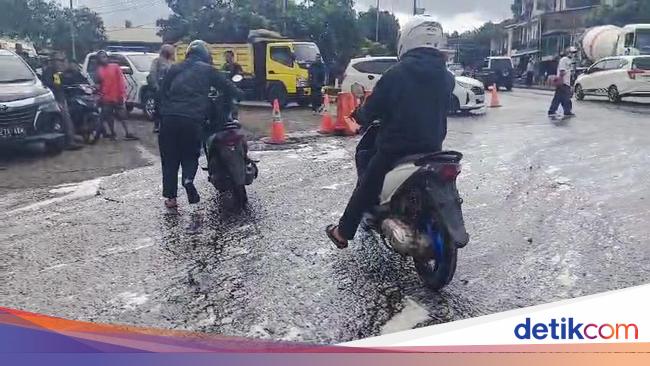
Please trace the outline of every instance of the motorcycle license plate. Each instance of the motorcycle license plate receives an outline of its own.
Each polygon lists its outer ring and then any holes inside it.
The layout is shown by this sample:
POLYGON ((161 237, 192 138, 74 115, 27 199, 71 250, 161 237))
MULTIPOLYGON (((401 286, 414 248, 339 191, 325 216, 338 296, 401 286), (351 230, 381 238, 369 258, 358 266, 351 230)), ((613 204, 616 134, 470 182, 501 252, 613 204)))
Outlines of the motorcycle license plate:
POLYGON ((25 129, 22 127, 0 127, 0 137, 3 138, 7 138, 26 135, 25 134, 25 129))

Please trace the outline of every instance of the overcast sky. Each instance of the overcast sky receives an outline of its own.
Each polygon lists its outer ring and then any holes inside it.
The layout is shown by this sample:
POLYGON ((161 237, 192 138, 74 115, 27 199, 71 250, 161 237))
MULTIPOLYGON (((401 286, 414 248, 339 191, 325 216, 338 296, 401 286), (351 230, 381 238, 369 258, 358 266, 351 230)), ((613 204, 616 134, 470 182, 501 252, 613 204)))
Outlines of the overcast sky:
MULTIPOLYGON (((510 5, 514 0, 418 0, 418 7, 425 8, 427 13, 435 17, 442 24, 445 31, 450 33, 456 30, 460 32, 475 28, 487 21, 500 21, 510 16, 510 5)), ((142 25, 153 26, 158 18, 166 16, 168 11, 164 0, 73 0, 76 5, 85 5, 101 14, 108 26, 119 26, 124 24, 125 19, 131 20, 135 26, 142 25)), ((396 13, 402 23, 412 11, 413 0, 380 0, 380 9, 388 10, 396 13)), ((370 6, 376 6, 377 0, 356 0, 356 6, 358 10, 365 10, 370 6)), ((68 5, 69 0, 58 0, 68 5)))

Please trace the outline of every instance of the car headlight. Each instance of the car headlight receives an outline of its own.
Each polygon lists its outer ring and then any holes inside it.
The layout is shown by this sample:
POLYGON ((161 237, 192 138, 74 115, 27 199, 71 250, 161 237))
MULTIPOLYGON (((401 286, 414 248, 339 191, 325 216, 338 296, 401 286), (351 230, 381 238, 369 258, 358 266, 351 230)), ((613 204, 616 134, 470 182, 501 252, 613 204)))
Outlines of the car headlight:
POLYGON ((60 112, 59 106, 54 97, 51 91, 45 94, 35 97, 35 104, 38 104, 38 110, 42 112, 60 112))
POLYGON ((301 78, 297 78, 296 81, 297 87, 306 87, 308 86, 308 82, 307 79, 301 78))
POLYGON ((456 83, 461 87, 465 89, 470 89, 474 86, 468 83, 462 82, 457 80, 456 83))

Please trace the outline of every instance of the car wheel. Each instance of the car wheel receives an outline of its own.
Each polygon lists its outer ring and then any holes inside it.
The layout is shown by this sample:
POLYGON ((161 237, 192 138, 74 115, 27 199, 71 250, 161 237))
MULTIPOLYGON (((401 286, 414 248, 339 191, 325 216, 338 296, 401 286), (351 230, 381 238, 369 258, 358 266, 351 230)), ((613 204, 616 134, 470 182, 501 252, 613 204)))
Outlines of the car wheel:
POLYGON ((134 107, 133 105, 126 105, 126 110, 129 114, 130 113, 133 111, 134 107))
POLYGON ((143 101, 143 111, 145 115, 148 120, 152 121, 154 120, 156 104, 155 98, 153 92, 149 92, 144 96, 143 101))
POLYGON ((513 86, 514 85, 507 85, 506 88, 506 90, 510 92, 511 90, 512 92, 513 86))
POLYGON ((57 140, 49 141, 45 142, 45 150, 47 154, 53 155, 57 155, 61 153, 64 150, 65 146, 65 141, 62 139, 55 139, 57 140))
POLYGON ((272 104, 277 98, 280 108, 286 108, 288 101, 288 94, 284 86, 280 84, 274 84, 269 87, 267 94, 267 100, 272 104))
POLYGON ((577 100, 580 101, 584 100, 585 96, 584 90, 580 84, 576 84, 575 87, 575 95, 577 100))
POLYGON ((610 102, 615 103, 619 103, 621 100, 622 99, 616 86, 614 85, 613 85, 609 87, 608 92, 608 98, 610 102))

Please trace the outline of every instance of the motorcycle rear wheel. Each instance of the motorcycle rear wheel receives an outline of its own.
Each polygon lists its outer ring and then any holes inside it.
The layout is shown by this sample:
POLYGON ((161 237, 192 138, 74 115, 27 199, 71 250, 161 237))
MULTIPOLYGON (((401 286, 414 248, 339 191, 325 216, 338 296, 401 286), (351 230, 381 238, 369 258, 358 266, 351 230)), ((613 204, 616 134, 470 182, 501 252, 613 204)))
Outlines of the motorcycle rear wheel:
POLYGON ((445 230, 442 235, 443 244, 442 249, 442 257, 426 261, 414 260, 415 267, 418 274, 423 283, 430 289, 436 291, 440 290, 452 281, 456 269, 457 261, 457 247, 445 230))

